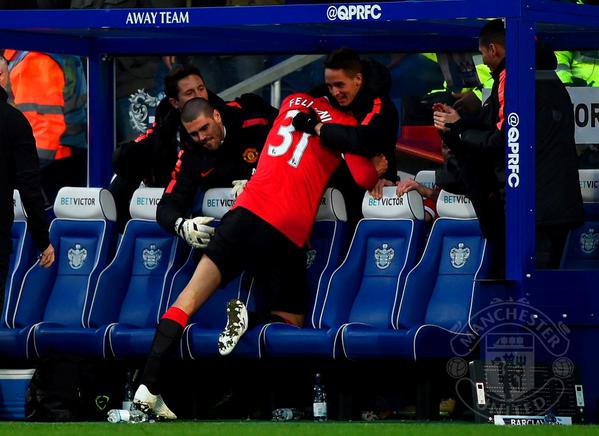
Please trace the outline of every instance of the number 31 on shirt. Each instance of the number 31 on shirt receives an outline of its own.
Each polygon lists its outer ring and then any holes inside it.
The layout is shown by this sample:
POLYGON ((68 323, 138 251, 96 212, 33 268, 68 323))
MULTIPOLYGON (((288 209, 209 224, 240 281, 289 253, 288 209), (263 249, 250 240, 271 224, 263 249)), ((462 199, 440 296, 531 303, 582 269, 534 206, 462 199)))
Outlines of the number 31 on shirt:
MULTIPOLYGON (((268 145, 268 150, 267 152, 269 156, 277 157, 286 154, 293 142, 293 137, 292 133, 296 131, 293 125, 290 123, 287 125, 281 126, 277 132, 277 135, 283 137, 282 145, 268 145)), ((309 141, 310 134, 304 132, 297 143, 294 150, 291 158, 287 163, 292 167, 297 168, 306 149, 309 141)), ((287 113, 285 119, 289 118, 293 119, 299 112, 298 110, 292 110, 287 113)))

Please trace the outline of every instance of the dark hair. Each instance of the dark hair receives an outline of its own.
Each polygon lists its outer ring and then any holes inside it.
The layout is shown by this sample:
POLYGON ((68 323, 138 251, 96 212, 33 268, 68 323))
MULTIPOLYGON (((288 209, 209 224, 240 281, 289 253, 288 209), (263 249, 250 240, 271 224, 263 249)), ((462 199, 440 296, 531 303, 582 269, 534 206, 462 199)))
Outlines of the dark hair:
POLYGON ((191 64, 185 65, 178 65, 172 68, 167 75, 164 80, 165 88, 165 92, 167 97, 177 99, 178 97, 178 82, 183 79, 191 75, 197 75, 205 82, 203 77, 199 69, 195 66, 191 64))
POLYGON ((324 61, 324 67, 330 69, 342 69, 352 77, 362 72, 362 63, 360 57, 352 48, 342 47, 330 53, 324 61))
POLYGON ((479 37, 479 43, 482 45, 487 46, 492 43, 499 44, 505 47, 505 29, 503 21, 500 19, 496 19, 488 22, 485 25, 481 30, 479 37))
POLYGON ((181 121, 185 123, 189 123, 197 118, 201 115, 204 115, 213 118, 214 108, 206 99, 200 97, 196 97, 186 102, 181 110, 181 121))

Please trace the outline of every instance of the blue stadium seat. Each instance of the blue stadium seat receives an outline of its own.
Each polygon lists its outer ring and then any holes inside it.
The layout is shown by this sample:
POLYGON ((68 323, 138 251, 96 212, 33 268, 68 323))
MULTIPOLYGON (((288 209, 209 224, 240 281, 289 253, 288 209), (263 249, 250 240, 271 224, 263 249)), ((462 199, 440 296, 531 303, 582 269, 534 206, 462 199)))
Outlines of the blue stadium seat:
POLYGON ((109 260, 114 239, 116 214, 113 199, 108 191, 98 188, 75 188, 65 187, 60 190, 56 198, 54 210, 57 217, 50 226, 50 239, 56 251, 56 262, 48 269, 35 266, 26 273, 18 295, 12 322, 13 328, 0 329, 0 356, 18 359, 30 358, 34 356, 34 331, 39 330, 42 326, 83 327, 91 304, 91 298, 99 274, 109 260))
MULTIPOLYGON (((218 289, 211 297, 189 320, 188 325, 184 331, 180 351, 181 357, 194 359, 204 357, 218 357, 218 336, 226 324, 226 305, 229 300, 235 298, 246 302, 247 306, 253 306, 249 291, 251 279, 243 272, 240 277, 234 279, 223 287, 218 289)), ((212 188, 205 192, 202 204, 202 215, 214 217, 218 226, 219 221, 234 203, 231 188, 212 188)), ((195 257, 191 256, 181 270, 177 272, 168 301, 167 307, 174 303, 180 293, 190 280, 199 259, 199 252, 195 257)), ((260 332, 251 329, 242 338, 232 354, 239 356, 259 357, 260 351, 259 343, 260 339, 260 332)))
MULTIPOLYGON (((436 174, 434 170, 421 170, 415 176, 414 180, 424 186, 430 189, 435 190, 436 186, 436 174)), ((424 198, 424 204, 425 212, 428 213, 433 220, 438 217, 436 211, 436 205, 433 199, 424 198)))
POLYGON ((23 278, 27 270, 34 265, 37 248, 33 242, 30 234, 27 230, 26 214, 21 201, 19 192, 16 189, 13 194, 14 214, 14 222, 11 229, 12 251, 10 257, 4 292, 5 292, 4 306, 0 323, 0 327, 13 327, 13 321, 14 309, 23 278))
POLYGON ((99 280, 89 318, 87 335, 95 337, 94 354, 101 350, 107 354, 118 358, 139 357, 146 356, 149 352, 152 338, 147 339, 148 334, 152 336, 161 314, 161 307, 171 285, 175 271, 180 267, 189 250, 187 246, 181 239, 166 232, 156 221, 156 208, 164 190, 160 188, 138 188, 132 197, 130 207, 131 220, 127 223, 114 260, 102 273, 99 280), (104 344, 105 337, 108 337, 108 345, 104 344))
POLYGON ((565 269, 599 269, 599 170, 589 169, 585 170, 579 170, 579 174, 582 196, 584 204, 585 216, 585 221, 582 226, 569 232, 562 257, 560 268, 565 269))
MULTIPOLYGON (((461 343, 451 340, 465 335, 471 336, 475 333, 469 328, 470 314, 478 285, 476 279, 484 276, 487 266, 486 240, 482 236, 478 222, 474 217, 474 211, 467 198, 441 191, 437 204, 437 211, 441 217, 434 223, 422 258, 407 276, 394 328, 368 322, 346 324, 342 329, 342 346, 345 357, 352 359, 381 358, 398 358, 410 360, 418 360, 430 358, 444 358, 455 356, 461 343)), ((363 305, 377 306, 377 301, 373 299, 363 305)))
POLYGON ((312 316, 313 323, 302 328, 281 324, 268 325, 264 337, 265 353, 269 356, 279 357, 304 356, 320 358, 336 358, 337 334, 340 326, 348 321, 369 323, 390 329, 394 322, 394 313, 406 273, 416 261, 424 211, 420 195, 414 191, 400 198, 395 197, 395 187, 387 187, 381 200, 376 200, 366 194, 362 207, 365 218, 359 222, 345 260, 332 275, 326 287, 318 290, 325 290, 322 303, 314 308, 319 317, 312 316))
POLYGON ((344 200, 341 192, 333 188, 327 188, 323 196, 312 231, 310 239, 306 265, 308 281, 310 292, 309 309, 305 323, 306 327, 316 328, 319 324, 323 305, 330 277, 340 264, 347 251, 349 240, 349 228, 347 224, 347 217, 344 200))

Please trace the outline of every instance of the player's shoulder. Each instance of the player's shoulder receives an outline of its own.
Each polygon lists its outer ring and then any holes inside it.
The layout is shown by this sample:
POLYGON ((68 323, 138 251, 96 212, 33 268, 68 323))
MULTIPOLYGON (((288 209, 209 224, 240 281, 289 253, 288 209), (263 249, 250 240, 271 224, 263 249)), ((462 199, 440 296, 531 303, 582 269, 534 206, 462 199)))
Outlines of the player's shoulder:
POLYGON ((315 99, 308 94, 304 93, 293 93, 286 97, 281 104, 280 111, 286 111, 291 110, 311 107, 314 103, 315 99))

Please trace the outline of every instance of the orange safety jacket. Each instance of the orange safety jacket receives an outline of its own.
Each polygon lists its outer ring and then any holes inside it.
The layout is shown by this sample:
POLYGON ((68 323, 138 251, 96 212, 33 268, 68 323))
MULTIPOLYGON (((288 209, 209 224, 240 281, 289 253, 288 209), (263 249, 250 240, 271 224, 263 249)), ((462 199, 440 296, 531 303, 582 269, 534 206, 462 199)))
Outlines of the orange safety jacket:
POLYGON ((69 157, 71 153, 70 147, 61 144, 61 136, 66 132, 66 124, 64 112, 64 99, 65 75, 60 65, 53 58, 46 54, 38 52, 22 52, 14 50, 5 50, 5 58, 9 61, 10 95, 16 108, 21 110, 31 124, 36 142, 39 158, 45 160, 56 160, 69 157))

